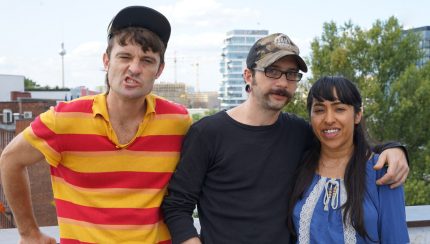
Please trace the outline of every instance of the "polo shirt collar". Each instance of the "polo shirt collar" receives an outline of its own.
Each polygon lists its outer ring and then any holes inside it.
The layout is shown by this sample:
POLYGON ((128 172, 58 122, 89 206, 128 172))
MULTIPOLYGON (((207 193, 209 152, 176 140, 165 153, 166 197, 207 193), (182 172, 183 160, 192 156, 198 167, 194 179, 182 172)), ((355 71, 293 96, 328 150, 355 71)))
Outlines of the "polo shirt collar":
MULTIPOLYGON (((96 117, 97 115, 101 115, 104 119, 109 120, 109 116, 107 108, 107 93, 103 93, 105 94, 100 94, 95 96, 92 108, 93 112, 93 116, 96 117)), ((146 107, 146 112, 145 116, 149 115, 150 114, 155 113, 155 101, 156 97, 151 93, 145 97, 146 107)))

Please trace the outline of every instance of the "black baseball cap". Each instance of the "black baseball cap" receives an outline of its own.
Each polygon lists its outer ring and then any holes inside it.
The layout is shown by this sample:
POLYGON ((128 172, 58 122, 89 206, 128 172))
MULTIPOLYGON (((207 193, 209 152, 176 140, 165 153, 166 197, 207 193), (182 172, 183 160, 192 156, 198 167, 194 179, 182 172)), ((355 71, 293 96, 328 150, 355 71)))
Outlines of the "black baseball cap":
POLYGON ((125 28, 130 27, 140 27, 145 28, 155 33, 159 37, 166 47, 170 37, 171 31, 171 27, 169 22, 165 16, 159 12, 151 8, 144 6, 129 6, 119 11, 115 17, 112 20, 108 27, 108 39, 110 39, 115 31, 125 28))

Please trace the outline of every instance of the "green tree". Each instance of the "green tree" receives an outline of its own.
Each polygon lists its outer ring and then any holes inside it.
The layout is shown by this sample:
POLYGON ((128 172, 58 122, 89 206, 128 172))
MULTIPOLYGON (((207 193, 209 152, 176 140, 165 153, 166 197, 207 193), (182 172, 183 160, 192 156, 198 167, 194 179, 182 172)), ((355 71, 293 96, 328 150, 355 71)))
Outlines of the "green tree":
POLYGON ((397 101, 391 112, 391 121, 389 130, 391 138, 397 138, 407 144, 412 161, 411 168, 411 173, 408 181, 405 186, 406 192, 406 200, 410 205, 426 204, 430 204, 430 127, 428 123, 430 116, 430 62, 421 68, 412 65, 405 71, 399 79, 392 83, 392 93, 395 101, 397 101))
POLYGON ((386 21, 377 20, 368 31, 348 22, 340 26, 333 22, 325 23, 321 37, 315 38, 311 44, 312 53, 310 59, 313 76, 310 80, 311 84, 323 75, 337 75, 347 77, 358 85, 365 100, 363 104, 367 126, 371 137, 377 141, 384 141, 395 140, 406 144, 410 153, 411 173, 405 186, 408 204, 430 204, 429 183, 425 179, 429 174, 429 168, 430 138, 428 120, 430 118, 429 101, 430 92, 428 87, 430 84, 429 65, 419 69, 415 67, 416 61, 422 56, 418 45, 419 37, 412 33, 404 33, 396 17, 391 17, 386 21))
POLYGON ((39 89, 40 87, 40 85, 36 83, 36 82, 29 78, 25 77, 24 80, 24 86, 25 90, 39 89))
POLYGON ((295 114, 307 120, 308 120, 309 115, 308 117, 306 106, 306 100, 310 86, 310 84, 306 81, 300 81, 297 89, 294 96, 294 98, 290 103, 289 101, 288 105, 282 110, 286 112, 295 114))
POLYGON ((220 110, 213 109, 211 109, 207 111, 202 114, 203 113, 196 113, 191 115, 193 122, 193 123, 196 122, 202 118, 207 116, 212 115, 218 112, 220 110))

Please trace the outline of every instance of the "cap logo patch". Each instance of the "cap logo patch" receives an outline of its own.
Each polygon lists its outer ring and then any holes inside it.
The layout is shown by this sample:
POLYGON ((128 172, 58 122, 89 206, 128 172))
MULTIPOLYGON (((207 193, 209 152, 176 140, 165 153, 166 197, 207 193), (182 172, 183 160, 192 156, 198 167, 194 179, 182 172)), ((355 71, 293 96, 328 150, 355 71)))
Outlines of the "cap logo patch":
POLYGON ((273 41, 275 46, 280 49, 287 50, 294 52, 298 54, 299 52, 298 48, 296 47, 286 35, 279 35, 273 41))

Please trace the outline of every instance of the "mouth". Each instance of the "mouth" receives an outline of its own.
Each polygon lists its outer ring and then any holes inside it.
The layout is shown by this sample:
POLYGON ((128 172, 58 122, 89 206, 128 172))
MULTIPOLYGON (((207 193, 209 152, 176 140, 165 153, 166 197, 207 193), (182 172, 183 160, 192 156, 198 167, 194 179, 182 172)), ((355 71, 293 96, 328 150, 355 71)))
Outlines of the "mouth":
POLYGON ((329 128, 331 129, 326 129, 322 130, 322 132, 325 136, 330 137, 332 137, 336 135, 340 132, 340 129, 338 128, 329 128))
POLYGON ((140 84, 139 81, 132 78, 128 76, 124 79, 124 81, 125 85, 130 86, 136 86, 140 84))
POLYGON ((279 96, 281 96, 291 99, 292 97, 292 93, 291 95, 288 91, 281 89, 277 89, 275 90, 271 90, 270 93, 271 94, 279 96))

